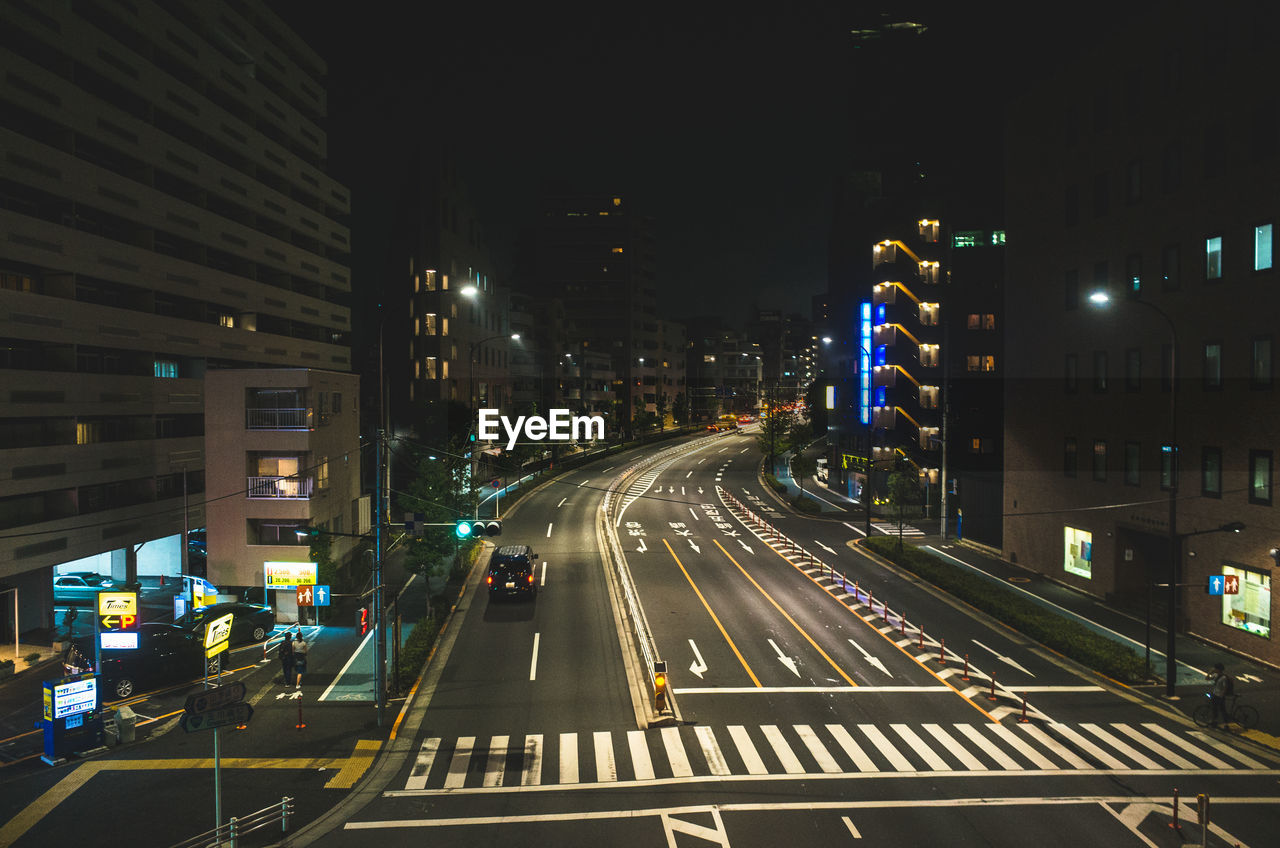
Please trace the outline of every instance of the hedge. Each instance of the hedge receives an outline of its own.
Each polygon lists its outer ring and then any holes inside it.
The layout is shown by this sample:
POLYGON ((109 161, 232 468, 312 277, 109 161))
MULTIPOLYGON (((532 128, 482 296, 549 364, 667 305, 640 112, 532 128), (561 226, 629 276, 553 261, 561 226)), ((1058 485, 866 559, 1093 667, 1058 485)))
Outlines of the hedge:
POLYGON ((898 539, 879 537, 864 542, 878 554, 943 590, 1046 646, 1109 677, 1126 682, 1143 682, 1146 678, 1145 662, 1135 652, 1115 641, 1099 634, 1076 621, 1063 617, 1024 597, 1012 589, 947 563, 912 546, 899 546, 898 539))

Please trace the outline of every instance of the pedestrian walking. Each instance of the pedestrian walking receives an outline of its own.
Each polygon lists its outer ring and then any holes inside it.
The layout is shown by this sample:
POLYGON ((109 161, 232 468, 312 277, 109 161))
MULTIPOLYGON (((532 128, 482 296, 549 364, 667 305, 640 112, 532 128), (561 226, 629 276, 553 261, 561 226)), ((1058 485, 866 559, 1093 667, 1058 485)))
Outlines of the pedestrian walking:
POLYGON ((78 609, 74 606, 69 606, 64 615, 62 623, 66 630, 68 641, 74 637, 74 626, 76 621, 78 609))
POLYGON ((284 685, 287 687, 289 683, 295 681, 295 656, 293 650, 293 645, 287 631, 279 647, 279 657, 282 664, 284 685))
POLYGON ((1210 696, 1212 711, 1211 727, 1218 727, 1218 716, 1221 715, 1224 727, 1228 722, 1228 718, 1226 710, 1226 698, 1234 695, 1234 679, 1224 671, 1224 663, 1218 662, 1206 676, 1212 681, 1210 696))
POLYGON ((307 657, 309 646, 303 639, 300 628, 295 636, 293 644, 294 668, 296 675, 296 681, 295 688, 300 688, 302 676, 307 671, 307 657))

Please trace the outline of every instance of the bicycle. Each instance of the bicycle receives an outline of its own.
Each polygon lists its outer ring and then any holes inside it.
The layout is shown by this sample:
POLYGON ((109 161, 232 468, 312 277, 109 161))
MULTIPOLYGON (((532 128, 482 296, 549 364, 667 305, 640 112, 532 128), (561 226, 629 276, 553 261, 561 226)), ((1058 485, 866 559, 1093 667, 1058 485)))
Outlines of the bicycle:
MULTIPOLYGON (((1235 723, 1243 729, 1249 729, 1257 726, 1259 719, 1258 709, 1251 705, 1238 703, 1239 695, 1230 695, 1225 697, 1224 709, 1228 719, 1226 724, 1235 723)), ((1192 714, 1193 721, 1200 727, 1209 727, 1213 720, 1213 712, 1211 700, 1207 700, 1195 708, 1192 714)), ((1211 693, 1205 693, 1205 699, 1211 699, 1211 693)))

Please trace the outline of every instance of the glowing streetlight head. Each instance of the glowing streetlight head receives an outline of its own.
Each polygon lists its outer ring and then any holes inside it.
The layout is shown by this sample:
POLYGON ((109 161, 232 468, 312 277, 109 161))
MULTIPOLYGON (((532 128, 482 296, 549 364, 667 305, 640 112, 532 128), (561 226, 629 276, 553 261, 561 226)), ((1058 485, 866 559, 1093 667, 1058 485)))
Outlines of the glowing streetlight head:
POLYGON ((460 294, 467 297, 474 297, 478 294, 479 290, 475 285, 468 284, 459 290, 460 294))
POLYGON ((1101 306, 1108 305, 1111 301, 1111 296, 1107 292, 1099 290, 1093 292, 1088 295, 1088 300, 1093 304, 1101 306))

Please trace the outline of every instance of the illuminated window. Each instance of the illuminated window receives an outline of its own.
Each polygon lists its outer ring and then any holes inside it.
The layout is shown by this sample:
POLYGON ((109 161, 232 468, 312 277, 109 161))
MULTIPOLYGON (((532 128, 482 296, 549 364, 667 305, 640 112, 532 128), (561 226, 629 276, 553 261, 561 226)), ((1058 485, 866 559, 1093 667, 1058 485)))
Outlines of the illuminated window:
POLYGON ((996 370, 995 355, 983 355, 981 359, 981 371, 990 373, 996 370))
POLYGON ((87 421, 85 422, 77 422, 77 444, 83 445, 96 443, 101 441, 101 426, 100 422, 94 421, 87 421))
POLYGON ((1263 505, 1271 505, 1272 499, 1272 452, 1263 450, 1251 450, 1249 456, 1249 472, 1250 476, 1249 503, 1263 505))
POLYGON ((613 247, 611 250, 612 253, 617 254, 622 254, 625 250, 621 247, 613 247))
POLYGON ((1205 242, 1205 280, 1211 280, 1222 279, 1222 236, 1213 236, 1207 238, 1205 242))
POLYGON ((1092 473, 1093 480, 1102 482, 1107 480, 1107 442, 1104 440, 1095 440, 1093 444, 1092 473))
POLYGON ((984 239, 984 233, 979 230, 968 230, 953 232, 952 244, 953 248, 962 248, 975 247, 981 245, 984 239))
POLYGON ((1140 294, 1142 289, 1142 258, 1140 254, 1129 254, 1126 259, 1126 272, 1125 283, 1128 289, 1131 294, 1140 294))
POLYGON ((154 376, 161 378, 178 378, 178 362, 171 360, 166 360, 158 359, 154 361, 154 376))
POLYGON ((438 379, 438 365, 439 361, 437 357, 431 356, 425 358, 426 375, 426 379, 433 380, 438 379))
POLYGON ((991 238, 990 242, 992 246, 1001 246, 1006 244, 1006 232, 1002 230, 996 230, 991 232, 991 238))
POLYGON ((1273 231, 1273 225, 1269 223, 1255 226, 1254 271, 1271 269, 1273 265, 1272 245, 1273 231))
POLYGON ((1223 565, 1222 574, 1237 577, 1238 593, 1222 596, 1222 623, 1265 638, 1270 638, 1271 578, 1269 574, 1240 567, 1223 565))
POLYGON ((1161 481, 1160 485, 1162 490, 1169 490, 1176 483, 1177 467, 1176 463, 1177 453, 1175 446, 1164 444, 1160 446, 1161 474, 1161 481))
POLYGON ((1201 469, 1202 473, 1201 490, 1202 495, 1209 497, 1220 498, 1222 493, 1222 460, 1221 449, 1217 447, 1202 447, 1202 456, 1201 469))
POLYGON ((966 370, 972 372, 978 372, 980 369, 980 357, 977 355, 966 355, 966 370))
POLYGON ((1092 540, 1092 532, 1067 526, 1064 530, 1064 571, 1091 580, 1092 540))
POLYGON ((972 313, 967 316, 967 329, 972 330, 977 330, 981 328, 981 316, 976 313, 972 313))
POLYGON ((1204 388, 1208 390, 1219 390, 1223 387, 1222 368, 1222 345, 1217 342, 1205 342, 1203 350, 1203 364, 1204 388))
POLYGON ((996 330, 996 317, 994 313, 985 313, 982 317, 982 329, 987 330, 996 330))
POLYGON ((980 437, 973 437, 971 440, 971 449, 970 447, 972 453, 980 453, 981 449, 982 441, 980 437))
POLYGON ((219 313, 219 326, 226 328, 234 328, 236 324, 235 316, 227 313, 219 313))

